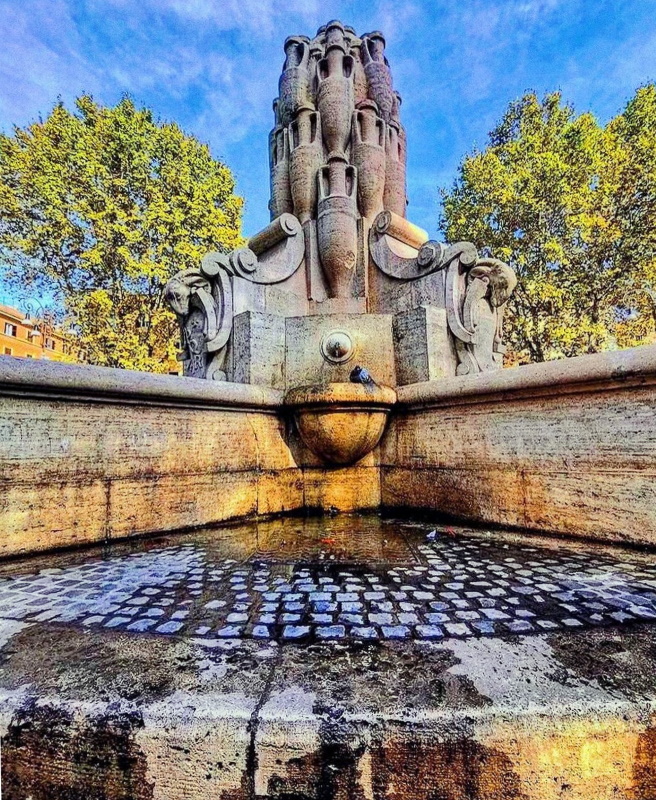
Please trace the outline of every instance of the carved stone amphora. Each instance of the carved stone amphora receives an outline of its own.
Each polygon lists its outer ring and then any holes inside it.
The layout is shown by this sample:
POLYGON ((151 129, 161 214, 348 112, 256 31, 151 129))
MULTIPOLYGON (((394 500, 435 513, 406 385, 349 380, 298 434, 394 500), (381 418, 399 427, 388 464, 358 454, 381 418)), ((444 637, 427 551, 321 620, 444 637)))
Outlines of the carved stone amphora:
POLYGON ((383 210, 384 204, 385 172, 385 124, 378 115, 376 105, 373 101, 364 100, 354 113, 352 120, 351 151, 351 161, 357 170, 358 180, 357 194, 360 213, 371 221, 383 210))
POLYGON ((324 161, 320 114, 311 108, 301 108, 296 117, 289 127, 290 167, 291 190, 294 207, 294 213, 303 224, 314 216, 317 202, 317 173, 324 161))
POLYGON ((346 54, 346 45, 343 28, 338 22, 327 26, 326 36, 327 44, 325 57, 318 62, 318 80, 317 103, 322 122, 324 141, 329 154, 344 155, 350 135, 351 115, 354 107, 353 96, 353 58, 346 54))
POLYGON ((269 207, 272 220, 284 213, 292 213, 293 209, 289 169, 289 141, 287 128, 277 127, 271 131, 269 140, 271 196, 269 207))
POLYGON ((407 204, 406 191, 405 139, 400 133, 400 127, 392 123, 386 126, 385 149, 386 158, 385 169, 384 208, 395 213, 400 216, 405 217, 407 204))
POLYGON ((285 42, 284 47, 286 58, 279 82, 279 101, 278 110, 282 124, 287 125, 291 122, 299 109, 310 102, 309 41, 305 37, 291 36, 285 42))
POLYGON ((390 68, 384 55, 385 45, 385 40, 381 32, 376 31, 364 36, 362 41, 361 52, 365 74, 368 81, 368 95, 377 105, 381 116, 386 122, 390 121, 395 102, 390 68))
POLYGON ((350 296, 350 286, 352 281, 357 258, 357 173, 355 167, 347 163, 345 158, 334 156, 318 172, 318 206, 317 231, 319 254, 328 285, 328 293, 330 297, 339 298, 350 296))
POLYGON ((362 61, 361 48, 361 40, 358 39, 350 44, 350 54, 353 60, 353 87, 354 103, 357 106, 368 98, 368 84, 367 79, 362 61))

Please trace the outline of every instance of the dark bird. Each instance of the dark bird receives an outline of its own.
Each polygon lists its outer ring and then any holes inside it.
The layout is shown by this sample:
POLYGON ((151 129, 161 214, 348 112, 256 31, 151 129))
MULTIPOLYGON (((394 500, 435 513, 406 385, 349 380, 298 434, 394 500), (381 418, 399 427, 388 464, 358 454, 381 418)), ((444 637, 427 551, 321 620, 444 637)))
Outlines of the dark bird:
POLYGON ((366 368, 356 365, 350 373, 350 381, 353 383, 359 383, 368 386, 376 386, 376 383, 366 368))

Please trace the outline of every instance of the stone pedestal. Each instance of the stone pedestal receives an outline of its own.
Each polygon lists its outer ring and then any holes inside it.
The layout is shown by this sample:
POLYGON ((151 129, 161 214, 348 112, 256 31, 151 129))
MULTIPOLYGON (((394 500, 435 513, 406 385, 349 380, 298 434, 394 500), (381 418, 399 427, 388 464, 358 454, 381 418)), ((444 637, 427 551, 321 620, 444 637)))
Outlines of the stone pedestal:
POLYGON ((324 314, 313 316, 287 318, 285 322, 285 383, 287 389, 304 385, 348 382, 351 371, 357 365, 366 368, 379 384, 396 386, 392 323, 393 315, 359 314, 324 314), (332 360, 326 352, 327 337, 332 333, 343 333, 349 338, 352 350, 342 360, 332 360))
POLYGON ((228 373, 228 380, 239 383, 264 385, 277 389, 284 389, 285 357, 285 317, 258 312, 248 311, 237 315, 234 320, 234 329, 229 358, 228 373))
POLYGON ((446 309, 427 306, 420 306, 411 310, 395 314, 393 323, 396 379, 398 385, 448 378, 455 374, 457 363, 456 350, 449 332, 446 314, 446 309))

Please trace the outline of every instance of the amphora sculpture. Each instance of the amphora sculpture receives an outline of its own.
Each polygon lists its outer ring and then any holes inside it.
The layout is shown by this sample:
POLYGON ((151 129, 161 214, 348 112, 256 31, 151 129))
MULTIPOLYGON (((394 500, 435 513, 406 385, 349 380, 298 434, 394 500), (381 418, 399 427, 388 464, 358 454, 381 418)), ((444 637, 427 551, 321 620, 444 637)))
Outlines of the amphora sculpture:
POLYGON ((383 208, 386 173, 385 132, 385 123, 378 117, 376 104, 365 99, 353 113, 351 143, 351 159, 358 172, 358 203, 361 214, 372 221, 383 208))
POLYGON ((340 156, 332 155, 328 164, 322 167, 318 176, 318 202, 317 235, 321 261, 329 288, 329 296, 334 297, 348 297, 357 257, 357 206, 356 202, 357 182, 356 169, 340 156))

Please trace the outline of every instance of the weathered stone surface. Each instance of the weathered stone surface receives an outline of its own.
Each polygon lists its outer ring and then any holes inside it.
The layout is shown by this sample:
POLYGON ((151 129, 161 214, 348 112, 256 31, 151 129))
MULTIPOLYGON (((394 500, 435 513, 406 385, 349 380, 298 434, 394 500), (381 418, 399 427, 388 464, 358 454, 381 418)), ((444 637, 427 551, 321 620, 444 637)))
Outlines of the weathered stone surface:
POLYGON ((140 376, 121 371, 80 367, 36 368, 24 363, 0 364, 7 380, 0 385, 0 477, 4 483, 0 502, 0 555, 10 555, 210 524, 238 517, 270 514, 326 505, 346 511, 378 507, 380 496, 379 471, 374 462, 364 473, 361 491, 345 471, 327 472, 319 460, 302 455, 280 406, 266 405, 282 399, 277 393, 251 386, 155 376, 140 376))
POLYGON ((392 317, 388 315, 376 315, 370 314, 358 316, 343 314, 307 316, 286 319, 286 389, 315 384, 339 383, 348 382, 350 373, 356 364, 366 368, 379 384, 396 386, 392 329, 392 317), (353 350, 346 362, 330 361, 325 355, 322 347, 325 337, 336 331, 345 332, 352 340, 353 350))
POLYGON ((380 504, 380 472, 377 467, 357 465, 346 469, 303 468, 305 508, 316 511, 337 511, 346 512, 379 508, 380 504))
POLYGON ((426 381, 434 381, 452 376, 455 372, 457 361, 454 343, 449 335, 445 310, 426 306, 419 306, 410 310, 396 314, 393 322, 396 377, 399 386, 426 381))
POLYGON ((239 383, 262 385, 284 390, 285 354, 284 333, 285 327, 284 318, 274 314, 265 314, 249 311, 236 316, 234 322, 234 331, 230 357, 229 380, 239 383))
POLYGON ((653 372, 656 349, 649 347, 509 370, 482 377, 400 388, 399 399, 405 406, 405 413, 397 415, 383 442, 381 457, 383 504, 428 508, 471 519, 599 538, 656 542, 656 386, 653 372))
MULTIPOLYGON (((351 329, 365 328, 367 315, 409 312, 422 306, 446 315, 447 324, 437 337, 446 341, 434 345, 432 325, 420 326, 413 332, 412 352, 429 354, 429 368, 410 380, 436 379, 444 369, 446 375, 486 372, 500 367, 503 353, 502 332, 503 308, 517 281, 511 268, 496 259, 480 258, 472 243, 462 242, 449 246, 429 240, 428 234, 405 219, 407 140, 400 118, 401 98, 394 89, 383 34, 375 30, 360 37, 335 19, 317 31, 316 37, 293 36, 284 41, 285 58, 274 107, 275 122, 269 138, 272 223, 249 239, 248 246, 227 254, 206 254, 198 269, 188 269, 171 278, 166 295, 179 320, 185 374, 204 378, 281 385, 279 363, 286 362, 286 388, 294 388, 295 354, 287 350, 282 359, 283 335, 271 317, 350 315, 351 329), (267 314, 266 330, 251 317, 237 321, 241 313, 267 314), (264 354, 272 356, 270 368, 264 354)), ((393 342, 379 348, 380 355, 393 360, 393 342)), ((397 363, 404 363, 406 351, 396 353, 397 363)))
MULTIPOLYGON (((358 516, 315 520, 293 519, 249 523, 148 542, 127 542, 90 555, 76 552, 4 564, 0 569, 0 723, 3 750, 2 797, 42 800, 103 797, 107 800, 205 800, 209 795, 237 800, 252 798, 398 797, 407 800, 563 800, 647 800, 654 790, 655 637, 654 622, 595 623, 587 606, 591 586, 609 614, 613 598, 646 593, 656 565, 653 554, 572 542, 358 516), (465 575, 443 604, 454 619, 466 597, 480 581, 482 566, 489 583, 507 592, 500 596, 473 592, 469 607, 490 611, 489 601, 511 613, 548 607, 544 620, 568 619, 557 601, 567 581, 582 627, 528 635, 446 633, 442 641, 421 639, 356 641, 351 594, 358 596, 371 616, 382 592, 361 590, 364 585, 381 586, 399 616, 403 582, 420 585, 432 576, 445 587, 465 575), (245 626, 233 639, 216 636, 217 619, 232 614, 244 580, 247 595, 256 595, 277 576, 280 599, 301 594, 306 604, 320 603, 311 584, 327 575, 336 619, 347 613, 350 621, 334 625, 333 639, 258 639, 255 627, 245 626), (89 619, 68 617, 72 604, 66 593, 84 589, 75 604, 110 602, 102 588, 113 576, 113 598, 138 612, 114 625, 111 612, 89 619), (133 624, 159 606, 163 614, 146 634, 133 624), (541 586, 541 603, 518 591, 541 586), (181 628, 165 627, 184 608, 181 628), (128 605, 131 597, 150 605, 128 605)), ((259 598, 246 613, 255 621, 265 613, 259 598)), ((416 600, 417 613, 424 614, 429 602, 416 600)))
POLYGON ((292 411, 297 429, 305 445, 323 461, 339 465, 348 465, 359 461, 376 447, 383 433, 390 411, 397 400, 393 389, 375 384, 331 383, 325 386, 296 387, 285 395, 285 406, 292 411))
MULTIPOLYGON (((392 424, 380 448, 351 468, 328 468, 303 445, 281 404, 281 394, 253 386, 134 374, 104 369, 31 364, 0 358, 5 383, 0 383, 0 451, 2 554, 13 554, 215 522, 244 515, 275 513, 303 508, 363 509, 384 505, 428 509, 475 520, 579 535, 644 542, 656 542, 654 479, 656 471, 656 348, 647 347, 475 376, 399 387, 392 424)), ((375 335, 371 334, 371 359, 375 366, 375 335)))

